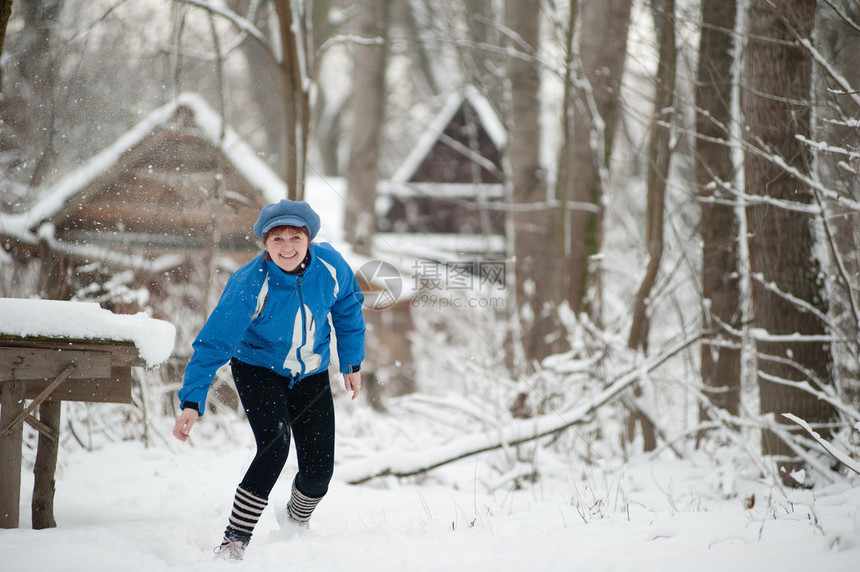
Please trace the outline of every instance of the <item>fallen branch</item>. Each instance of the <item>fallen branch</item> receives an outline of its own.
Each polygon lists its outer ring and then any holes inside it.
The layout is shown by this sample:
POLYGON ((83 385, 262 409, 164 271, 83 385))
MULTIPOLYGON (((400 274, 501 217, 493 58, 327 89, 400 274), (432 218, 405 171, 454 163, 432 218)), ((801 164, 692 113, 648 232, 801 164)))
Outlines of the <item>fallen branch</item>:
MULTIPOLYGON (((792 435, 788 429, 786 424, 778 423, 772 414, 767 414, 764 418, 768 430, 779 438, 793 452, 796 457, 810 468, 817 472, 820 476, 831 484, 836 482, 836 474, 814 456, 811 447, 812 443, 808 442, 804 443, 800 435, 792 435)), ((804 484, 802 480, 798 480, 794 475, 787 475, 799 484, 804 484)), ((786 475, 780 475, 783 479, 786 475)), ((787 480, 785 484, 790 484, 787 480)))
POLYGON ((404 477, 413 476, 473 455, 505 447, 520 445, 567 429, 588 419, 594 411, 618 397, 621 392, 639 379, 644 372, 651 372, 701 338, 700 334, 682 340, 659 356, 625 374, 587 401, 562 412, 555 412, 526 420, 513 420, 507 425, 497 430, 474 434, 457 439, 445 445, 435 446, 416 453, 391 452, 349 462, 336 469, 339 476, 349 484, 359 484, 375 478, 386 476, 404 477))
POLYGON ((790 413, 784 413, 782 416, 794 422, 809 433, 815 441, 819 443, 825 451, 829 454, 836 460, 855 473, 860 475, 860 463, 851 458, 847 453, 836 448, 829 442, 823 438, 809 426, 807 422, 790 413))

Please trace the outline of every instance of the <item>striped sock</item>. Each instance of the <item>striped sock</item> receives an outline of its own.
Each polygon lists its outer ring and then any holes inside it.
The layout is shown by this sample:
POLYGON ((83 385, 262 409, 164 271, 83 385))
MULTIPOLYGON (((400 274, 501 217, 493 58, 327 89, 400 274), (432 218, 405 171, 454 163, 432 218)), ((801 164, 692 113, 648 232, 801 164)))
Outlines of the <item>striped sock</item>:
POLYGON ((308 523, 312 513, 322 497, 317 498, 309 497, 298 490, 294 481, 292 485, 291 497, 288 503, 288 514, 290 518, 300 523, 308 523))
POLYGON ((225 538, 242 541, 243 543, 247 544, 260 517, 269 500, 257 496, 250 493, 239 486, 236 491, 232 510, 227 528, 225 532, 225 538))

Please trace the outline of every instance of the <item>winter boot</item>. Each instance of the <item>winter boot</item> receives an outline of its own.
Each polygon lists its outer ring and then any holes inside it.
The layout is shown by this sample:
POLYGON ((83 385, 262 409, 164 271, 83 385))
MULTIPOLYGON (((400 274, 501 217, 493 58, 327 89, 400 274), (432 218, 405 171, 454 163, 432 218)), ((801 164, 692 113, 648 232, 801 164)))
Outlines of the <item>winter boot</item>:
POLYGON ((252 535, 254 529, 263 511, 267 505, 268 501, 245 490, 240 485, 236 491, 232 510, 222 543, 214 550, 219 556, 230 559, 241 560, 252 535))
POLYGON ((239 538, 232 540, 228 534, 226 534, 221 544, 214 549, 216 556, 223 559, 234 560, 242 560, 250 538, 245 539, 239 538))

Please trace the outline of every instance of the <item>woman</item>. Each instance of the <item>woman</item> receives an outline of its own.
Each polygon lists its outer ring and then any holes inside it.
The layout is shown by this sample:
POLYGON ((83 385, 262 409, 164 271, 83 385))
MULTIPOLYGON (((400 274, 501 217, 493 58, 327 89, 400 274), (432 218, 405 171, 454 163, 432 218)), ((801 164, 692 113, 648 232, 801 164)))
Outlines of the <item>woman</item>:
POLYGON ((320 228, 320 218, 307 203, 285 200, 263 207, 253 230, 263 241, 266 250, 231 276, 218 303, 193 344, 194 353, 186 368, 179 398, 182 410, 175 423, 173 434, 184 442, 198 417, 204 413, 207 393, 217 369, 229 361, 235 384, 256 440, 257 452, 235 493, 232 511, 222 543, 215 551, 228 558, 241 559, 271 492, 288 458, 291 430, 295 440, 298 466, 286 512, 291 522, 306 525, 315 507, 327 491, 333 473, 334 455, 334 410, 328 374, 331 334, 329 316, 335 329, 340 371, 354 400, 361 389, 360 365, 364 357, 365 323, 360 309, 364 298, 348 265, 331 244, 311 242, 320 228))

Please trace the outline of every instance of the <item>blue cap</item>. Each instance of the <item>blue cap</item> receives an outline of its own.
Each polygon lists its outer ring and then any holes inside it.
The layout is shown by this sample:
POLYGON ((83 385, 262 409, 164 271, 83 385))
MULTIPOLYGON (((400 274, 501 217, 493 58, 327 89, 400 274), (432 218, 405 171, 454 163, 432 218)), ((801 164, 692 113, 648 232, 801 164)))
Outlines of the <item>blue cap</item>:
POLYGON ((253 228, 254 234, 262 239, 265 233, 278 226, 285 226, 306 227, 312 240, 320 230, 320 216, 304 201, 294 201, 283 199, 279 202, 267 205, 262 208, 258 219, 253 228))

